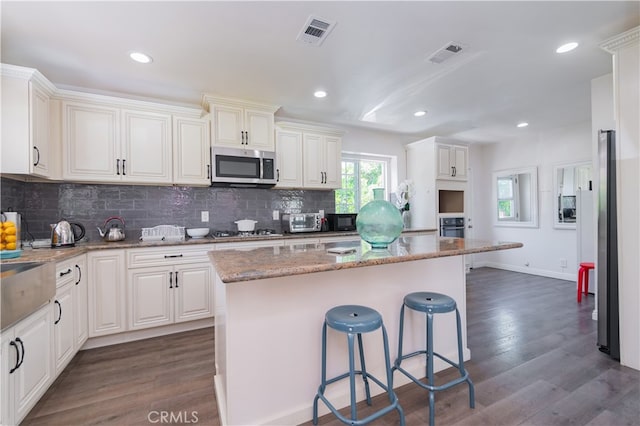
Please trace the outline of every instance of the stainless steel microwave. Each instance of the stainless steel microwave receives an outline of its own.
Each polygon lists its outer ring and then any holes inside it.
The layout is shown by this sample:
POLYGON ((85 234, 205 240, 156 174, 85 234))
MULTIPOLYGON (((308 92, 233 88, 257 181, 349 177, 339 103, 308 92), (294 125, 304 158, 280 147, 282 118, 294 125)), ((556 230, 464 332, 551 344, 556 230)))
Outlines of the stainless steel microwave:
POLYGON ((276 184, 275 172, 276 168, 275 161, 275 152, 256 150, 235 148, 219 147, 212 147, 212 186, 272 186, 276 184))

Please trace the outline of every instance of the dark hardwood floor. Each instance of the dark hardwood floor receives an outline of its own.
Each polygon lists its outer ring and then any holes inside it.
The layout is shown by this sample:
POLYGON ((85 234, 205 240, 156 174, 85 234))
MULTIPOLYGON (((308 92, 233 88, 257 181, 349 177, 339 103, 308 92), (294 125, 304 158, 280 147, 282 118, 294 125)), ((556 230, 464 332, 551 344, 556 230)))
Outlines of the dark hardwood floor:
MULTIPOLYGON (((571 282, 481 267, 472 271, 468 277, 468 343, 473 359, 465 364, 476 386, 476 409, 469 409, 467 386, 461 385, 436 394, 436 423, 440 425, 640 425, 640 372, 622 366, 596 349, 596 323, 590 319, 595 300, 592 295, 578 305, 575 299, 575 285, 571 282)), ((219 425, 212 382, 214 374, 212 328, 80 352, 24 421, 23 425, 131 425, 168 424, 160 419, 162 412, 173 413, 175 424, 219 425)), ((428 425, 428 406, 425 391, 410 383, 396 390, 409 425, 428 425)), ((385 395, 374 398, 374 407, 361 406, 358 412, 362 415, 388 402, 385 395)), ((391 413, 373 423, 379 425, 397 425, 397 414, 391 413)), ((437 380, 444 382, 457 374, 452 368, 437 374, 437 380)), ((329 414, 320 419, 320 424, 332 426, 342 424, 329 414)))

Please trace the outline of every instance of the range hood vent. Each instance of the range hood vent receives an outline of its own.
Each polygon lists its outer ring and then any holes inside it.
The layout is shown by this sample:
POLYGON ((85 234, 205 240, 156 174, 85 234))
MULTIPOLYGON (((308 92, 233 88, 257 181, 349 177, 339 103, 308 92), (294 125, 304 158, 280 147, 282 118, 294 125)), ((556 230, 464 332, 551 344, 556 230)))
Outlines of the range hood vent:
POLYGON ((303 43, 318 46, 320 46, 324 40, 332 30, 336 23, 322 18, 316 17, 312 15, 307 20, 299 34, 297 40, 303 43))
POLYGON ((433 63, 439 64, 445 61, 455 55, 460 53, 463 49, 463 45, 459 43, 454 42, 450 42, 442 48, 438 50, 430 56, 428 58, 429 61, 433 63))

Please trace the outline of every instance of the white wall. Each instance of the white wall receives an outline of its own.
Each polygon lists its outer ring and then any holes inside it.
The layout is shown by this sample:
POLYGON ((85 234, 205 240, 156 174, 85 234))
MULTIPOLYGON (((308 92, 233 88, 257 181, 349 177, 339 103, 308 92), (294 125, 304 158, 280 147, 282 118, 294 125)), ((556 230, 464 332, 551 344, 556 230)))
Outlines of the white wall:
POLYGON ((591 123, 589 121, 562 128, 544 130, 539 132, 526 141, 478 145, 472 145, 470 156, 473 175, 472 189, 475 238, 491 240, 516 241, 524 244, 524 248, 483 254, 474 256, 474 266, 489 266, 575 281, 577 274, 577 252, 576 231, 572 229, 553 229, 554 212, 553 195, 553 167, 558 165, 592 160, 591 144, 591 123), (536 166, 538 173, 538 200, 539 228, 524 228, 494 227, 492 214, 495 210, 492 198, 492 175, 494 171, 532 166, 536 166), (560 259, 567 259, 567 268, 560 267, 560 259))

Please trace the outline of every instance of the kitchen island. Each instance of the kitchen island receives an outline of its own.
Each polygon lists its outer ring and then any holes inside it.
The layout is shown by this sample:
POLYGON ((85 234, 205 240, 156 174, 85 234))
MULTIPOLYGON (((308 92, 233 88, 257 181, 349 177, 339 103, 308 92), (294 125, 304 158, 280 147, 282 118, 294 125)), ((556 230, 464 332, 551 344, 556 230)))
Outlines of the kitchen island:
MULTIPOLYGON (((279 424, 299 424, 311 420, 313 399, 320 381, 321 330, 325 312, 336 305, 355 304, 369 306, 381 313, 388 332, 392 362, 396 356, 400 306, 405 294, 416 291, 433 291, 447 294, 456 300, 462 318, 464 357, 470 360, 470 353, 466 345, 466 284, 464 255, 522 247, 520 243, 493 242, 439 237, 435 235, 402 236, 386 250, 372 250, 368 244, 358 239, 338 243, 267 247, 245 250, 216 250, 208 253, 214 265, 216 306, 215 323, 216 393, 222 424, 236 425, 279 424), (334 247, 353 248, 352 253, 330 254, 327 250, 334 247)), ((434 324, 434 344, 438 352, 451 359, 456 359, 455 314, 439 315, 434 324)), ((331 376, 347 371, 346 338, 341 333, 328 332, 327 374, 331 376)), ((408 311, 405 320, 404 352, 408 353, 424 347, 424 314, 408 311)), ((381 332, 363 335, 368 370, 376 377, 385 377, 381 332)), ((348 385, 341 383, 329 386, 325 394, 338 408, 348 405, 348 385)), ((414 358, 403 363, 404 368, 419 377, 424 377, 424 360, 414 358)), ((406 376, 395 374, 394 387, 408 383, 406 376)), ((436 371, 447 365, 437 359, 436 371)), ((380 393, 381 389, 374 386, 371 392, 380 393)), ((328 412, 321 404, 320 415, 328 412)), ((362 389, 358 389, 359 399, 363 396, 362 389)))

